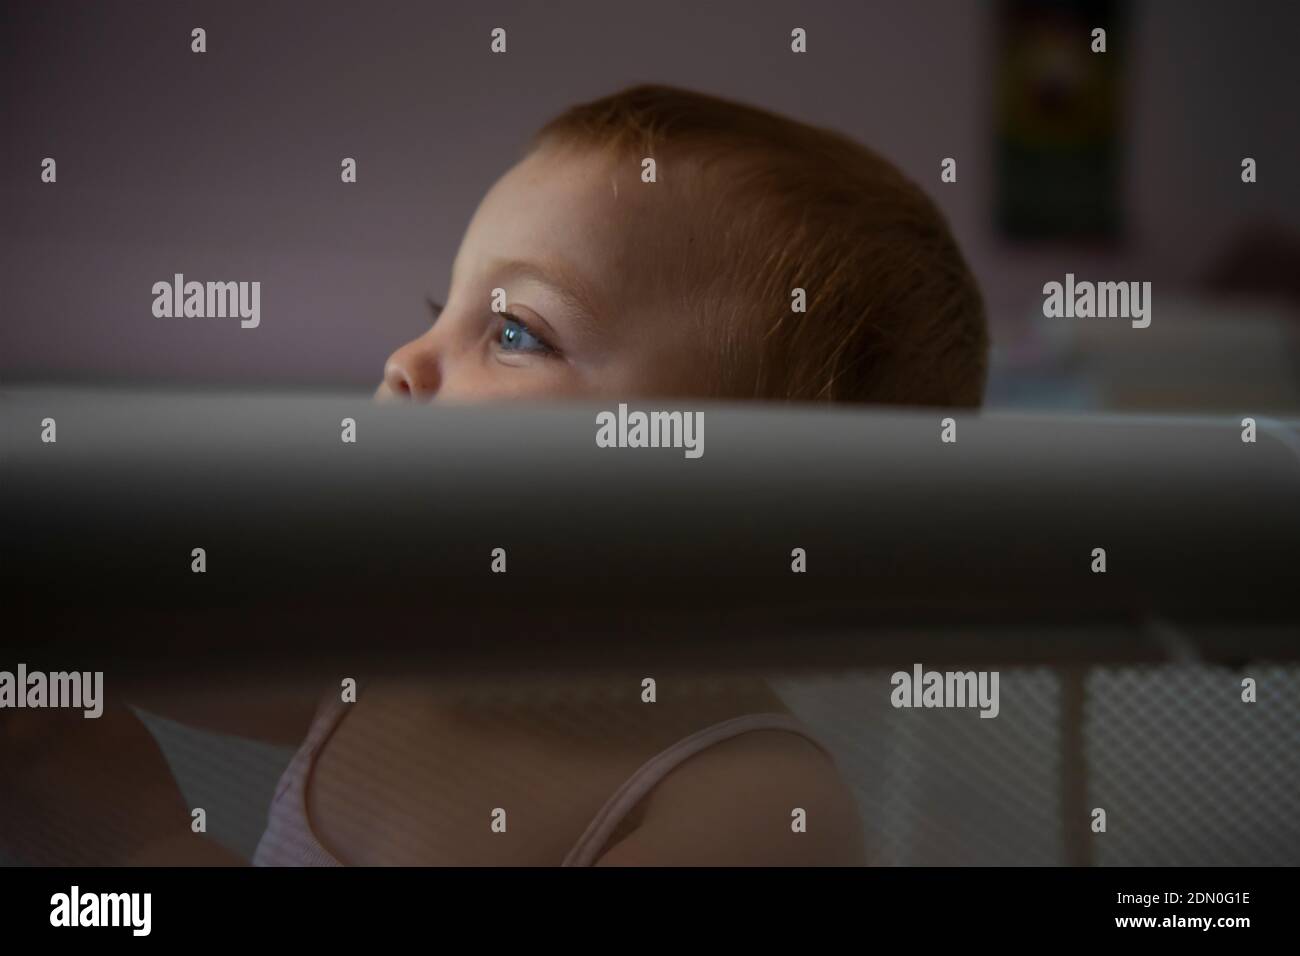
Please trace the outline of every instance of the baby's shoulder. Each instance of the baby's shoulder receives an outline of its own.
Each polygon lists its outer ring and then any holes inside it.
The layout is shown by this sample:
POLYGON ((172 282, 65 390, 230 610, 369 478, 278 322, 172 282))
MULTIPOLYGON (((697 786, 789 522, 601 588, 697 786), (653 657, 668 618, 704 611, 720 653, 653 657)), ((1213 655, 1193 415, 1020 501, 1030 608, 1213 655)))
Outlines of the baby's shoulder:
POLYGON ((829 754, 806 738, 787 730, 754 730, 714 744, 686 760, 656 786, 645 802, 640 827, 601 862, 642 864, 666 863, 732 865, 856 865, 864 863, 861 819, 856 800, 829 754))

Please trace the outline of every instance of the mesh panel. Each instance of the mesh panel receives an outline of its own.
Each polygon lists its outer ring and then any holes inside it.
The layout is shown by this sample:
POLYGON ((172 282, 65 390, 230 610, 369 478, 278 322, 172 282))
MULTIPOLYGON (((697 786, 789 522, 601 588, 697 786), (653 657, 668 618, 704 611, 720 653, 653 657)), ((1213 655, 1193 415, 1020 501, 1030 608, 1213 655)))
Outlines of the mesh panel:
MULTIPOLYGON (((1300 667, 1268 667, 1239 673, 1220 668, 1173 666, 1090 670, 1085 685, 1083 732, 1086 812, 1097 806, 1107 810, 1107 833, 1087 836, 1091 861, 1099 865, 1295 865, 1300 863, 1300 667), (1256 678, 1259 698, 1253 705, 1240 701, 1242 675, 1256 678)), ((1067 863, 1063 816, 1060 677, 1051 670, 1002 671, 1000 717, 981 720, 974 711, 894 709, 888 705, 889 672, 873 672, 854 677, 780 682, 777 687, 789 704, 831 746, 862 807, 872 861, 888 865, 1037 865, 1067 863)))
POLYGON ((1090 675, 1087 698, 1087 755, 1090 805, 1106 808, 1108 831, 1095 840, 1095 862, 1116 865, 1294 865, 1300 862, 1300 668, 1252 668, 1240 673, 1219 668, 1165 667, 1156 669, 1097 670, 1090 675), (1258 700, 1252 705, 1241 701, 1243 675, 1256 679, 1258 700))
MULTIPOLYGON (((1082 721, 1085 791, 1076 796, 1090 861, 1100 865, 1300 864, 1300 667, 1258 667, 1241 673, 1215 667, 1092 669, 1086 677, 1082 721), (1107 833, 1087 833, 1089 809, 1107 809, 1107 833), (1240 701, 1242 675, 1256 678, 1259 701, 1248 705, 1240 701)), ((893 709, 889 670, 772 682, 783 698, 832 750, 862 809, 870 860, 881 865, 1047 865, 1068 863, 1062 807, 1071 805, 1063 791, 1062 677, 1053 669, 1002 670, 999 717, 982 720, 975 709, 893 709)), ((208 807, 212 835, 231 848, 250 853, 265 822, 266 804, 289 751, 195 731, 170 722, 150 720, 190 804, 208 807)))

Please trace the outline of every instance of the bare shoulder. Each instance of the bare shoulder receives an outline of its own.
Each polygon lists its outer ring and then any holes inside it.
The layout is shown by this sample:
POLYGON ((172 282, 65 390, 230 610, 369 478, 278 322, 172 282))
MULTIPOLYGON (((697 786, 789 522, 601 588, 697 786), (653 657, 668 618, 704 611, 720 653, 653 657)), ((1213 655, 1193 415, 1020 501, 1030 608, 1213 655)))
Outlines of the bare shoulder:
POLYGON ((805 738, 786 731, 766 730, 746 733, 710 747, 684 762, 655 787, 640 808, 640 826, 601 856, 600 865, 840 866, 865 864, 861 818, 853 795, 829 756, 805 738))

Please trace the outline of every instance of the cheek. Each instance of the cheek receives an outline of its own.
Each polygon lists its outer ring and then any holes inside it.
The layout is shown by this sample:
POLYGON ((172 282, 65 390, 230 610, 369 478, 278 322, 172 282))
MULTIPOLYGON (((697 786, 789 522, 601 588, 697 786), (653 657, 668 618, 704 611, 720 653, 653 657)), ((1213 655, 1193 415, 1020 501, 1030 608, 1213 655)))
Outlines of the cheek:
POLYGON ((471 402, 536 398, 541 399, 554 399, 580 397, 584 394, 584 389, 573 368, 565 363, 547 360, 538 360, 527 364, 507 365, 492 357, 479 361, 454 362, 448 364, 438 396, 440 400, 471 402))

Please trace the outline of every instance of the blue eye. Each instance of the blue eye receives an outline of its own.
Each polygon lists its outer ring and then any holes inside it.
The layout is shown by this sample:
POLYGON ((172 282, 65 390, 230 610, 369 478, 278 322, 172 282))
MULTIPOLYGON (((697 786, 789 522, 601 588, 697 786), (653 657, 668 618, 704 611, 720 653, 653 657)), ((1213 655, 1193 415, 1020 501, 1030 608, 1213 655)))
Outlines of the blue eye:
POLYGON ((508 313, 502 313, 503 322, 498 337, 498 344, 503 351, 542 352, 550 352, 554 350, 536 335, 516 317, 508 313))

